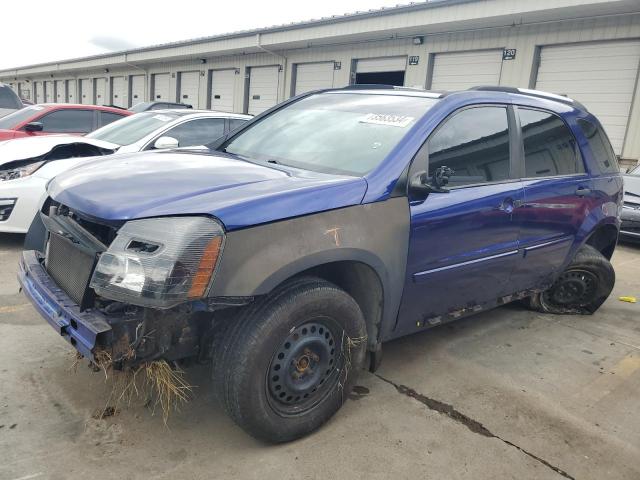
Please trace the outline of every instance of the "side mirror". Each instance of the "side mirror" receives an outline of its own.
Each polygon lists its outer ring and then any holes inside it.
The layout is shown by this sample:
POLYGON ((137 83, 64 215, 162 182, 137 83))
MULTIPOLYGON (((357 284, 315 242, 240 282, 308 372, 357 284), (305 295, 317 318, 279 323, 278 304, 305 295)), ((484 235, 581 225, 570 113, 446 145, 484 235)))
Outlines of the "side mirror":
POLYGON ((43 124, 40 122, 30 122, 24 126, 24 130, 27 132, 38 132, 43 131, 43 124))
POLYGON ((167 136, 162 136, 155 141, 154 146, 155 149, 170 149, 179 147, 179 141, 173 137, 167 136))
POLYGON ((434 171, 431 177, 428 176, 427 172, 419 172, 412 177, 410 181, 410 186, 411 190, 425 196, 431 193, 449 193, 449 189, 445 187, 449 184, 449 179, 455 172, 447 166, 441 166, 434 171))

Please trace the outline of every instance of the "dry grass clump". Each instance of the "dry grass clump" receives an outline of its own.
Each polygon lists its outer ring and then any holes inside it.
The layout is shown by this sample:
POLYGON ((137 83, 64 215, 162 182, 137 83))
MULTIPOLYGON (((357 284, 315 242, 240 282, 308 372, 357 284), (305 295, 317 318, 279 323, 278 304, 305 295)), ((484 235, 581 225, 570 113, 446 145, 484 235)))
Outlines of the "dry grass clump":
MULTIPOLYGON (((147 362, 120 370, 114 370, 112 358, 109 352, 105 350, 99 350, 94 354, 95 366, 104 372, 106 381, 112 381, 111 392, 104 407, 95 414, 94 418, 100 419, 116 414, 120 405, 130 406, 135 399, 144 399, 144 406, 151 406, 154 415, 157 407, 161 409, 164 423, 167 423, 170 413, 177 410, 192 397, 193 387, 186 381, 183 370, 171 365, 166 360, 158 360, 147 362)), ((76 368, 79 359, 77 356, 72 368, 76 368)))
POLYGON ((368 337, 366 335, 361 337, 352 338, 343 331, 342 336, 342 347, 344 358, 344 362, 338 387, 341 389, 346 385, 349 373, 352 367, 351 360, 351 353, 354 348, 357 348, 367 341, 368 337))

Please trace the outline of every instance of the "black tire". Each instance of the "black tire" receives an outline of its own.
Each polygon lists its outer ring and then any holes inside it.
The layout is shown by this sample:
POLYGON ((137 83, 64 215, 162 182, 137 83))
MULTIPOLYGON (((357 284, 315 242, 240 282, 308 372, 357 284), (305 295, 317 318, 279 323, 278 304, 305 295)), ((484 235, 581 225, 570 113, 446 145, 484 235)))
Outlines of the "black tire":
POLYGON ((228 328, 214 355, 214 387, 221 403, 231 418, 249 434, 264 441, 276 443, 290 441, 311 433, 331 418, 342 405, 365 362, 366 354, 366 328, 362 312, 353 298, 334 284, 314 277, 304 277, 288 283, 244 309, 228 328))
POLYGON ((578 252, 572 262, 551 287, 545 291, 533 295, 529 300, 529 306, 536 311, 555 314, 592 314, 601 306, 611 293, 615 283, 615 272, 609 260, 594 248, 585 244, 578 252))

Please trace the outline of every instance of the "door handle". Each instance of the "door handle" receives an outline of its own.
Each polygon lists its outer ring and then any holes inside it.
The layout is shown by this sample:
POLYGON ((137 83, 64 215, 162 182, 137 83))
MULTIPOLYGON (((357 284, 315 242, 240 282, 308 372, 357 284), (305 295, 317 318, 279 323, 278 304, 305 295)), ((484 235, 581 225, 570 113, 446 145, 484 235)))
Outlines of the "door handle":
POLYGON ((575 193, 576 195, 580 197, 589 196, 591 193, 591 189, 586 187, 578 187, 578 188, 575 193))

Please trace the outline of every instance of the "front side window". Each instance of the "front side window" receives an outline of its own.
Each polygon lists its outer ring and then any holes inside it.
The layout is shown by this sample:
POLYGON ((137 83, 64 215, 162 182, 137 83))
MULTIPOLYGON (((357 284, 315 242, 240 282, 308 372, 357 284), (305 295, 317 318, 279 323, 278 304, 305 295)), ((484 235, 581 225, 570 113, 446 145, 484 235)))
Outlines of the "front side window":
POLYGON ((94 113, 90 110, 77 110, 65 109, 52 112, 41 117, 38 121, 42 123, 44 132, 69 133, 87 133, 94 129, 93 125, 94 113))
POLYGON ((411 128, 438 100, 419 96, 360 93, 340 93, 336 92, 312 95, 285 106, 244 130, 225 144, 223 150, 252 161, 277 163, 314 171, 360 176, 370 172, 382 162, 395 146, 399 144, 411 128))
POLYGON ((543 177, 584 173, 584 168, 581 158, 578 153, 576 141, 572 133, 561 118, 551 113, 518 107, 524 146, 525 178, 543 177))
POLYGON ((487 106, 470 108, 457 113, 438 128, 428 141, 429 174, 431 174, 439 167, 450 167, 454 172, 449 181, 451 187, 473 184, 502 181, 510 178, 510 149, 508 119, 506 107, 487 106))
POLYGON ((184 147, 206 145, 220 138, 224 133, 224 128, 225 120, 218 118, 204 118, 185 122, 177 126, 162 134, 164 136, 169 136, 177 139, 179 143, 179 147, 184 147))
POLYGON ((108 142, 122 146, 132 144, 142 139, 146 136, 177 119, 180 116, 167 112, 160 113, 156 112, 144 112, 123 118, 116 122, 111 123, 87 135, 87 137, 108 142))
POLYGON ((606 134, 601 127, 585 119, 579 119, 578 123, 583 133, 587 139, 589 145, 601 173, 619 173, 619 168, 617 158, 606 134))

